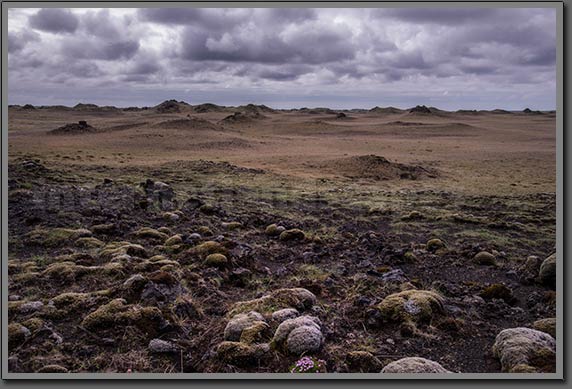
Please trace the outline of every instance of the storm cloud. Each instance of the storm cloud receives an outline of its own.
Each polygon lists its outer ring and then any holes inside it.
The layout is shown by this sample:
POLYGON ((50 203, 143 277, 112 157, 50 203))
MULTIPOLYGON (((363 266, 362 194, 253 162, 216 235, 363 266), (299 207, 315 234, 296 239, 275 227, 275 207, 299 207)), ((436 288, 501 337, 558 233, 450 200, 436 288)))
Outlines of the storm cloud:
POLYGON ((197 104, 209 101, 220 104, 263 103, 274 107, 319 106, 368 108, 377 105, 412 106, 418 104, 435 105, 447 109, 525 108, 554 109, 556 98, 556 11, 549 8, 424 8, 367 9, 243 8, 55 9, 8 9, 8 52, 9 102, 13 104, 74 104, 82 101, 123 106, 156 104, 166 97, 197 104))

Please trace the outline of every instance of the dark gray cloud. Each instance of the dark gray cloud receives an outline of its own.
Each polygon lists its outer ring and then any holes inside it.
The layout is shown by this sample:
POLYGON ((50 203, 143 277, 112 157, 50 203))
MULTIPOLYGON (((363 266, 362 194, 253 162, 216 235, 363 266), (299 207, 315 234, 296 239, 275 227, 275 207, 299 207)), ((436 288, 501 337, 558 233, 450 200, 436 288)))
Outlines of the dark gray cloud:
POLYGON ((407 8, 385 9, 380 9, 375 12, 377 16, 383 18, 394 18, 402 21, 420 23, 443 25, 458 25, 489 18, 502 12, 502 10, 491 8, 474 8, 470 7, 462 8, 454 8, 437 7, 433 8, 407 8))
POLYGON ((134 56, 139 48, 139 42, 130 40, 122 41, 108 42, 104 40, 94 40, 74 39, 74 40, 63 42, 61 47, 61 51, 64 56, 70 59, 83 59, 106 60, 113 60, 128 59, 134 56))
MULTIPOLYGON (((465 108, 484 108, 483 102, 508 102, 518 109, 521 99, 526 106, 551 109, 555 101, 556 17, 553 9, 512 9, 460 7, 375 9, 234 8, 173 8, 125 9, 72 9, 10 10, 8 32, 9 101, 30 96, 41 96, 39 90, 50 90, 50 96, 76 95, 82 90, 119 90, 123 102, 131 89, 138 98, 151 88, 167 96, 199 103, 202 98, 223 104, 241 98, 262 103, 276 101, 293 105, 322 105, 341 104, 345 97, 348 106, 392 98, 391 106, 406 100, 411 105, 448 101, 449 108, 461 108, 458 104, 470 104, 465 108)), ((119 93, 107 93, 100 98, 119 99, 119 93)), ((158 93, 148 96, 147 106, 154 103, 158 93)))
POLYGON ((8 53, 14 53, 23 50, 28 43, 32 42, 36 42, 40 41, 40 37, 36 32, 30 31, 25 30, 20 32, 8 32, 8 53))
POLYGON ((30 26, 36 29, 54 33, 73 33, 78 27, 79 22, 78 17, 73 14, 70 10, 64 9, 48 8, 40 10, 29 18, 30 26))

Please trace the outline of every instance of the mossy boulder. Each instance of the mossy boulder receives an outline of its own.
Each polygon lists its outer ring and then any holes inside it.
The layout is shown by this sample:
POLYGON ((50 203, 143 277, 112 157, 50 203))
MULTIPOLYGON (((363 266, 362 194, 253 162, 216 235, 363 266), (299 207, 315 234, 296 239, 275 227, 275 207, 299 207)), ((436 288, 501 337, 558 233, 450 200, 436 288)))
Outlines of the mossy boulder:
POLYGON ((224 331, 224 340, 231 341, 239 341, 242 335, 243 330, 247 328, 252 326, 257 323, 265 323, 264 317, 259 313, 255 311, 249 311, 251 312, 239 314, 233 317, 227 324, 224 331))
POLYGON ((33 317, 22 322, 21 324, 32 332, 34 332, 44 327, 45 323, 42 319, 35 317, 33 317))
POLYGON ((147 240, 159 244, 163 243, 169 238, 167 234, 160 232, 155 229, 147 227, 143 227, 132 234, 137 238, 147 240))
POLYGON ((105 243, 100 240, 96 238, 90 237, 83 237, 85 238, 80 238, 75 241, 76 246, 83 248, 90 249, 99 248, 105 245, 105 243))
POLYGON ((435 239, 430 239, 426 244, 426 249, 431 252, 435 252, 440 249, 442 249, 446 247, 445 243, 440 239, 434 238, 435 239))
POLYGON ((552 254, 542 262, 539 272, 539 279, 542 284, 556 290, 556 254, 552 254))
POLYGON ((217 356, 221 361, 241 367, 253 366, 259 364, 261 361, 266 359, 270 354, 270 348, 268 344, 256 344, 252 345, 240 342, 224 341, 217 346, 217 356))
POLYGON ((350 372, 369 373, 378 373, 382 368, 382 363, 379 359, 369 352, 365 351, 351 351, 346 355, 345 360, 347 366, 350 372))
POLYGON ((239 229, 243 228, 243 224, 241 222, 235 221, 231 221, 233 222, 224 222, 221 224, 223 228, 230 231, 239 229))
POLYGON ((209 267, 213 267, 221 269, 228 267, 229 263, 228 259, 225 255, 217 253, 215 253, 207 256, 204 262, 205 266, 209 267))
POLYGON ((424 290, 408 290, 390 295, 381 301, 377 308, 383 321, 422 323, 430 323, 434 316, 444 312, 444 300, 442 296, 436 292, 424 290))
POLYGON ((206 237, 215 235, 214 234, 213 231, 207 226, 200 226, 197 230, 197 232, 201 235, 206 237))
POLYGON ((271 224, 267 226, 265 230, 265 234, 269 236, 278 236, 285 231, 286 231, 286 228, 282 226, 280 226, 276 224, 271 224))
POLYGON ((138 305, 130 305, 123 299, 115 299, 110 302, 101 306, 91 313, 86 316, 82 321, 82 325, 88 329, 95 330, 100 330, 108 328, 114 329, 118 326, 136 326, 141 330, 148 334, 155 334, 165 325, 165 321, 160 310, 155 307, 142 307, 138 305))
POLYGON ((240 342, 248 344, 262 343, 270 334, 270 326, 265 322, 261 321, 257 321, 248 327, 244 328, 241 334, 240 338, 240 342))
POLYGON ((178 235, 174 235, 168 238, 164 243, 165 246, 174 246, 179 245, 183 243, 183 240, 181 235, 177 234, 178 235))
POLYGON ((282 241, 303 241, 306 237, 306 235, 302 230, 298 229, 289 229, 291 230, 286 230, 281 233, 280 232, 279 239, 282 241))
POLYGON ((9 348, 13 348, 18 346, 24 342, 28 338, 31 336, 30 330, 21 324, 17 323, 12 323, 8 325, 8 340, 9 348))
POLYGON ((228 249, 218 242, 212 241, 207 241, 196 246, 188 250, 187 253, 191 255, 195 255, 200 257, 205 258, 209 255, 213 254, 217 254, 228 255, 228 249))
POLYGON ((311 308, 317 301, 316 296, 311 292, 303 288, 287 288, 276 290, 265 296, 252 300, 235 303, 231 308, 229 313, 230 317, 242 312, 255 311, 265 314, 270 314, 281 309, 288 308, 294 308, 303 311, 311 308))
POLYGON ((46 229, 38 228, 27 234, 27 240, 29 243, 48 247, 55 247, 70 243, 80 238, 87 237, 91 237, 92 233, 90 230, 84 229, 78 229, 58 228, 46 229))
POLYGON ((381 373, 429 373, 439 374, 452 373, 452 372, 446 369, 439 363, 425 358, 417 357, 406 357, 390 363, 382 369, 381 373))
POLYGON ((296 309, 292 308, 286 308, 273 312, 272 315, 272 320, 276 323, 281 323, 285 321, 286 320, 295 318, 299 316, 299 312, 296 309))
POLYGON ((528 328, 520 327, 502 330, 497 336, 493 348, 493 354, 500 359, 502 370, 504 372, 536 372, 540 373, 555 372, 556 356, 556 341, 552 336, 544 332, 528 328))
POLYGON ((553 337, 556 338, 556 327, 557 323, 556 318, 548 318, 544 319, 541 319, 534 322, 531 326, 533 329, 544 332, 549 334, 553 337))
POLYGON ((505 285, 506 284, 498 283, 497 284, 493 284, 483 289, 479 296, 486 300, 500 299, 504 300, 507 304, 513 304, 516 302, 516 298, 514 297, 512 289, 505 285))
POLYGON ((78 265, 73 262, 57 262, 49 265, 42 273, 42 275, 49 278, 54 279, 69 281, 74 280, 94 271, 96 267, 93 267, 78 265))
POLYGON ((322 347, 324 339, 321 330, 321 322, 317 317, 309 316, 303 316, 286 320, 279 325, 272 339, 271 344, 279 349, 287 351, 292 354, 299 355, 318 351, 322 347))
POLYGON ((478 253, 473 258, 474 262, 480 265, 492 266, 496 266, 497 264, 496 259, 494 255, 486 251, 482 251, 478 253))
POLYGON ((147 251, 144 247, 140 245, 127 242, 111 242, 103 247, 99 252, 100 258, 107 260, 111 260, 115 257, 126 255, 143 258, 148 258, 149 255, 147 251))

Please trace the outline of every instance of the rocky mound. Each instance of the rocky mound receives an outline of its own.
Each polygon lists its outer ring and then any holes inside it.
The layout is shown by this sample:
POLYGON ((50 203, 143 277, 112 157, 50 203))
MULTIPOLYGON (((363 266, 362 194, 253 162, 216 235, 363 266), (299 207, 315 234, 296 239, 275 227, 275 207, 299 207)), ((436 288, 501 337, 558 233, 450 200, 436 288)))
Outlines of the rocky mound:
POLYGON ((415 107, 410 109, 409 112, 409 113, 420 114, 430 114, 432 113, 430 109, 424 105, 418 105, 415 107))
POLYGON ((381 107, 377 106, 369 110, 369 112, 379 114, 396 114, 403 113, 403 110, 391 106, 389 107, 381 107))
POLYGON ((49 132, 50 134, 59 135, 72 135, 98 132, 98 129, 90 125, 85 121, 80 121, 77 123, 73 123, 67 124, 63 126, 50 131, 49 132))
POLYGON ((239 110, 248 113, 252 113, 256 114, 256 113, 260 114, 265 113, 271 113, 275 112, 273 109, 267 106, 263 105, 247 104, 249 105, 237 107, 239 110))
POLYGON ((169 100, 167 100, 154 107, 155 111, 158 113, 181 113, 184 108, 189 107, 189 106, 190 105, 183 101, 169 100))
POLYGON ((377 180, 405 179, 414 180, 424 178, 435 178, 438 174, 434 169, 430 169, 415 165, 409 165, 391 162, 383 157, 375 155, 364 155, 338 159, 326 162, 322 167, 333 170, 337 174, 352 178, 363 178, 377 180))
POLYGON ((534 111, 528 108, 525 108, 523 111, 523 113, 527 114, 531 114, 540 115, 544 113, 538 110, 534 111))
POLYGON ((215 125, 207 120, 195 117, 187 117, 189 118, 176 119, 168 120, 160 122, 154 125, 155 128, 166 129, 189 130, 220 130, 220 128, 215 125))
POLYGON ((194 106, 193 105, 193 110, 196 114, 197 113, 220 112, 225 110, 225 107, 210 103, 206 103, 194 106))
POLYGON ((244 124, 251 123, 257 120, 265 118, 265 116, 257 112, 235 112, 235 113, 226 117, 219 122, 222 124, 244 124))

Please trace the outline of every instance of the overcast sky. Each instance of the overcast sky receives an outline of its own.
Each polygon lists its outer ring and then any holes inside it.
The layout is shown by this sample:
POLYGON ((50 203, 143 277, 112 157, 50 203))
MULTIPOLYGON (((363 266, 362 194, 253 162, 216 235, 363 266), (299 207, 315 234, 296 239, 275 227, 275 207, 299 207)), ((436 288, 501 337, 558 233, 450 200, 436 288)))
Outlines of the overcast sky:
POLYGON ((448 109, 524 109, 556 109, 556 14, 554 9, 437 8, 359 9, 235 9, 150 8, 146 9, 10 9, 8 14, 9 104, 74 105, 79 102, 121 106, 155 105, 166 99, 184 100, 192 104, 210 102, 227 105, 254 103, 280 108, 328 106, 334 108, 367 108, 390 105, 404 108, 422 104, 448 109))

